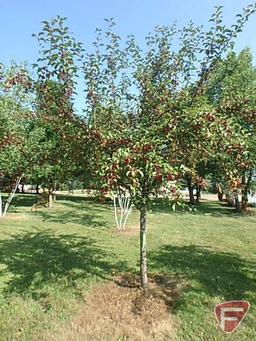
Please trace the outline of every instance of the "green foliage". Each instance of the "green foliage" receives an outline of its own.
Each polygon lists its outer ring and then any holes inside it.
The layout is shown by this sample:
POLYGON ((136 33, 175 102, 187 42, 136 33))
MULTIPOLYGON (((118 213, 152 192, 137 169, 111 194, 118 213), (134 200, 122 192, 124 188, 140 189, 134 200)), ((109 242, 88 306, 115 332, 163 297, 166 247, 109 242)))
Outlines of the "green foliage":
POLYGON ((225 120, 225 134, 223 134, 223 141, 220 146, 219 153, 215 155, 216 164, 217 178, 231 181, 231 188, 243 190, 249 188, 253 173, 256 166, 256 142, 255 138, 256 126, 255 112, 256 88, 256 70, 252 63, 252 56, 250 50, 246 49, 239 54, 231 53, 226 58, 219 62, 211 76, 207 91, 207 96, 212 103, 225 120), (248 178, 247 182, 242 185, 241 176, 248 178), (233 123, 231 125, 227 126, 228 121, 233 123))
POLYGON ((82 51, 81 44, 76 42, 65 23, 65 18, 58 17, 50 21, 44 21, 41 32, 36 36, 39 43, 41 55, 37 63, 33 65, 37 72, 37 78, 35 82, 35 91, 36 97, 35 104, 35 108, 37 115, 37 120, 34 129, 34 136, 37 135, 38 143, 35 148, 34 154, 37 158, 33 172, 32 177, 34 181, 41 183, 52 190, 58 183, 67 181, 70 177, 74 177, 77 172, 78 165, 74 163, 74 160, 78 161, 80 159, 75 157, 80 145, 81 131, 77 132, 81 125, 81 120, 75 115, 73 105, 78 69, 76 62, 82 57, 82 51), (72 137, 75 136, 77 140, 72 137))
MULTIPOLYGON (((199 166, 205 165, 220 152, 220 140, 229 134, 229 129, 236 131, 235 124, 230 121, 223 125, 225 120, 213 101, 209 100, 209 79, 220 61, 232 48, 236 38, 250 15, 255 12, 255 4, 244 10, 243 14, 237 16, 237 22, 228 28, 223 23, 221 6, 217 8, 210 20, 213 24, 208 31, 191 23, 180 30, 174 25, 170 27, 158 27, 146 37, 146 50, 142 51, 137 44, 134 37, 130 36, 125 44, 121 44, 120 37, 113 32, 115 24, 112 19, 107 21, 108 27, 104 36, 102 30, 98 29, 98 34, 95 44, 95 52, 87 55, 84 66, 87 96, 88 120, 92 130, 97 130, 96 141, 98 139, 96 163, 95 167, 102 185, 103 193, 115 189, 124 188, 129 191, 138 208, 144 205, 156 190, 167 186, 167 174, 173 174, 170 178, 189 176, 198 177, 199 166), (173 41, 178 42, 178 49, 172 48, 173 41), (130 79, 125 88, 122 84, 124 79, 130 79), (125 97, 128 106, 123 105, 125 97)), ((216 78, 214 89, 221 86, 222 79, 216 78)))
POLYGON ((2 75, 0 85, 0 173, 3 177, 6 176, 13 178, 20 176, 25 172, 29 164, 29 146, 28 141, 31 128, 31 123, 33 119, 33 113, 28 109, 32 98, 28 92, 31 87, 28 71, 21 66, 13 65, 9 68, 2 68, 2 75))

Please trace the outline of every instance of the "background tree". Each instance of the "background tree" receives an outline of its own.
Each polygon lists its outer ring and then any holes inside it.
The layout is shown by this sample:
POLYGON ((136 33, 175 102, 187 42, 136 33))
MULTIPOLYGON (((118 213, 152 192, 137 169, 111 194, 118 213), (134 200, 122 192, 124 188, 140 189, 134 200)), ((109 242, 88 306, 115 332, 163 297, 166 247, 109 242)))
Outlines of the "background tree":
POLYGON ((33 177, 42 183, 48 189, 49 197, 49 206, 52 206, 52 201, 53 193, 58 183, 66 181, 72 176, 76 169, 76 165, 72 160, 72 154, 77 153, 79 149, 74 149, 77 145, 76 140, 79 140, 80 134, 77 129, 81 124, 81 120, 75 115, 74 106, 74 100, 76 85, 76 79, 78 70, 77 61, 81 58, 82 52, 81 44, 76 42, 65 23, 65 19, 58 16, 50 21, 44 21, 42 31, 36 36, 39 43, 41 56, 38 60, 38 63, 33 65, 37 72, 37 79, 35 83, 36 101, 35 110, 37 114, 38 124, 38 131, 41 141, 37 166, 34 170, 33 177))
POLYGON ((29 74, 25 66, 13 64, 8 69, 1 65, 0 88, 0 189, 10 192, 4 206, 0 195, 0 217, 4 217, 21 180, 30 166, 30 150, 28 141, 31 129, 31 123, 33 120, 33 114, 30 109, 31 99, 30 93, 32 84, 29 74))
POLYGON ((239 191, 242 196, 241 204, 236 200, 239 209, 243 211, 247 211, 247 194, 250 187, 255 169, 256 156, 255 151, 255 147, 256 117, 255 113, 256 95, 256 70, 252 63, 252 57, 249 50, 245 49, 238 56, 234 53, 229 54, 226 59, 219 62, 212 75, 207 92, 210 100, 221 114, 228 119, 233 119, 234 123, 234 138, 227 147, 226 152, 226 170, 222 176, 226 179, 232 175, 234 178, 233 184, 239 184, 239 188, 235 187, 236 198, 239 191))

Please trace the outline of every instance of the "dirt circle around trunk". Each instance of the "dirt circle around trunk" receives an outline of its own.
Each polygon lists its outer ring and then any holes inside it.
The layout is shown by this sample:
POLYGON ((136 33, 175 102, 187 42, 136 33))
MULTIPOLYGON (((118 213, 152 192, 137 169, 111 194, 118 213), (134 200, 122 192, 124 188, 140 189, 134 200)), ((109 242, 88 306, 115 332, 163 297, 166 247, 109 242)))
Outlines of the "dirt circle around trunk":
POLYGON ((76 315, 71 322, 60 328, 57 332, 50 336, 50 340, 67 341, 90 340, 110 341, 119 340, 144 341, 166 341, 175 339, 175 332, 178 323, 171 312, 173 303, 178 296, 181 290, 181 286, 176 284, 162 276, 158 276, 150 277, 147 291, 141 290, 139 286, 139 277, 127 274, 127 275, 113 277, 113 281, 98 285, 91 290, 85 297, 76 315))
POLYGON ((24 214, 11 213, 7 213, 5 217, 3 218, 2 219, 6 221, 17 221, 27 219, 28 216, 24 214))
POLYGON ((139 227, 137 226, 130 226, 122 230, 121 229, 117 229, 116 227, 111 230, 113 232, 111 233, 115 235, 128 236, 139 236, 139 227))

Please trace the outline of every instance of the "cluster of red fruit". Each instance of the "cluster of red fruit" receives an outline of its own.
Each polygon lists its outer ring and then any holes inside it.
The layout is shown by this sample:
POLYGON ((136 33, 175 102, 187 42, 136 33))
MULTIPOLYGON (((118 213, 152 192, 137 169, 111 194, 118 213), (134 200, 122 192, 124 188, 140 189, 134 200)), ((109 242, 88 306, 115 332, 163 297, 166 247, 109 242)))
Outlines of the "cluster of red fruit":
POLYGON ((171 174, 167 174, 167 175, 166 177, 167 181, 172 181, 177 180, 178 176, 178 175, 171 174))
POLYGON ((95 130, 94 130, 90 132, 91 139, 92 138, 96 140, 101 141, 102 140, 102 136, 101 136, 100 132, 99 132, 95 130))
POLYGON ((230 146, 229 146, 227 150, 227 154, 230 155, 233 153, 236 153, 237 155, 241 154, 244 150, 244 146, 238 144, 234 144, 230 146))
POLYGON ((229 183, 230 190, 231 189, 236 189, 240 188, 242 184, 241 179, 237 178, 233 179, 231 179, 229 183))
POLYGON ((124 164, 126 165, 130 165, 133 160, 130 156, 128 158, 127 156, 124 160, 124 164))
POLYGON ((21 141, 18 137, 19 136, 10 135, 10 133, 7 137, 6 135, 2 137, 0 145, 0 150, 4 148, 9 145, 18 145, 22 142, 21 141))
POLYGON ((211 113, 207 112, 205 114, 205 118, 209 121, 211 122, 215 120, 215 116, 211 113))
POLYGON ((21 73, 17 73, 17 74, 8 78, 5 83, 4 86, 5 91, 11 90, 10 89, 14 86, 19 85, 23 86, 24 89, 31 89, 32 85, 32 83, 26 75, 21 73))
POLYGON ((203 189, 206 189, 208 185, 204 178, 200 176, 197 176, 195 180, 195 184, 199 186, 203 189))
POLYGON ((142 152, 146 152, 144 153, 151 152, 153 150, 153 146, 149 144, 145 144, 144 146, 143 144, 142 151, 142 152))
POLYGON ((163 177, 161 173, 158 173, 155 177, 155 181, 161 183, 163 179, 163 177))

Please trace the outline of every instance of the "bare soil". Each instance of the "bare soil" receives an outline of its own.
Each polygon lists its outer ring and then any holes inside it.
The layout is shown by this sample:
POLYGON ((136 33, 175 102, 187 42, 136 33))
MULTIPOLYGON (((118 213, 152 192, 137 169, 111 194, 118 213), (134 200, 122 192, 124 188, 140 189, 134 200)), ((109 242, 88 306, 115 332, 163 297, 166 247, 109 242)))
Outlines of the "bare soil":
POLYGON ((138 236, 140 231, 138 226, 130 226, 132 227, 128 227, 123 230, 118 230, 115 226, 115 228, 111 230, 113 234, 121 235, 134 236, 138 236))
POLYGON ((71 322, 62 326, 52 334, 47 334, 45 340, 64 341, 84 341, 88 340, 111 341, 123 340, 140 341, 165 341, 176 340, 175 331, 177 327, 177 323, 171 312, 172 304, 179 294, 183 286, 174 284, 163 276, 150 277, 148 292, 142 291, 139 287, 139 278, 132 275, 117 276, 110 282, 98 286, 92 290, 89 294, 84 297, 84 302, 80 307, 78 312, 71 322))

